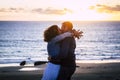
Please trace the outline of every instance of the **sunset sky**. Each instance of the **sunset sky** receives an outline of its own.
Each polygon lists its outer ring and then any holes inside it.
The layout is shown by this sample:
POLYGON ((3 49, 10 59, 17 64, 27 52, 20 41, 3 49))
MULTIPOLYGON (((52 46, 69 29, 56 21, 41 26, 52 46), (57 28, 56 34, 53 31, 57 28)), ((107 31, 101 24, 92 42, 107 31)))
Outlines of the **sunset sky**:
POLYGON ((24 20, 31 21, 38 20, 36 21, 51 20, 84 20, 82 21, 89 20, 89 21, 96 20, 111 20, 120 21, 120 0, 0 0, 0 20, 24 20))

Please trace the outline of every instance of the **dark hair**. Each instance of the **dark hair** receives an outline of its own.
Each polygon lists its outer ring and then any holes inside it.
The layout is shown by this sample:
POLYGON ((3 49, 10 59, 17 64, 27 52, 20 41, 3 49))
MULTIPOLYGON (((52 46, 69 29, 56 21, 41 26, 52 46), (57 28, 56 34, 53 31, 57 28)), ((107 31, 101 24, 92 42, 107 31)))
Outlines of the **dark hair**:
POLYGON ((51 41, 51 39, 57 36, 58 34, 59 36, 58 26, 57 25, 53 25, 51 26, 44 31, 44 41, 47 42, 51 41))
POLYGON ((64 25, 66 27, 68 27, 71 31, 73 27, 73 25, 70 21, 66 21, 61 24, 64 25))

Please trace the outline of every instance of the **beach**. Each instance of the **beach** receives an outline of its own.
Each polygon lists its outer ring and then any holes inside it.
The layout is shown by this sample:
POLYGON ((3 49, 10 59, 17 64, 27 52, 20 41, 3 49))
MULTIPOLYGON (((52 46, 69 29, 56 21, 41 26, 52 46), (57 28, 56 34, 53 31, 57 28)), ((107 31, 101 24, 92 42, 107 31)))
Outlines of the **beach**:
MULTIPOLYGON (((76 64, 77 62, 77 67, 75 72, 73 76, 72 75, 72 80, 120 80, 120 61, 77 61, 76 64)), ((6 64, 8 65, 3 64, 5 65, 0 64, 0 80, 41 80, 42 75, 45 68, 46 64, 35 66, 31 65, 23 66, 19 66, 18 64, 14 65, 15 64, 11 65, 6 64)))

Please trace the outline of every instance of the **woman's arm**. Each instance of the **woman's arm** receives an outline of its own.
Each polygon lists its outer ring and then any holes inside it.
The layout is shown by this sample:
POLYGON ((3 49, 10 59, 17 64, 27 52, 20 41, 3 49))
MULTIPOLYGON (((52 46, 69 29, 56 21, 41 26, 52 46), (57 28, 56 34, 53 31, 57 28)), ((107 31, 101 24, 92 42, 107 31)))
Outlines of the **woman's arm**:
POLYGON ((59 35, 52 39, 52 40, 50 41, 55 43, 60 41, 66 38, 67 37, 72 37, 73 35, 74 34, 70 32, 66 32, 64 33, 59 35))

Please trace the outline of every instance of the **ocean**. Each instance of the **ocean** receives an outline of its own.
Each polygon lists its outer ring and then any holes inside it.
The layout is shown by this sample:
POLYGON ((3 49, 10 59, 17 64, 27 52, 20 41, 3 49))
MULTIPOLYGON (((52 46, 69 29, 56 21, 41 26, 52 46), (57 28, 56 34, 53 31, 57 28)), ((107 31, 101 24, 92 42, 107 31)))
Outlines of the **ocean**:
MULTIPOLYGON (((0 21, 0 64, 11 63, 18 63, 24 60, 39 61, 46 61, 48 56, 47 49, 46 50, 47 43, 43 41, 43 34, 45 29, 54 24, 58 25, 60 27, 62 22, 60 21, 0 21)), ((84 32, 82 37, 78 40, 77 38, 76 40, 76 44, 77 44, 75 52, 77 61, 78 60, 120 60, 120 21, 73 21, 73 24, 75 29, 79 29, 84 32)))

